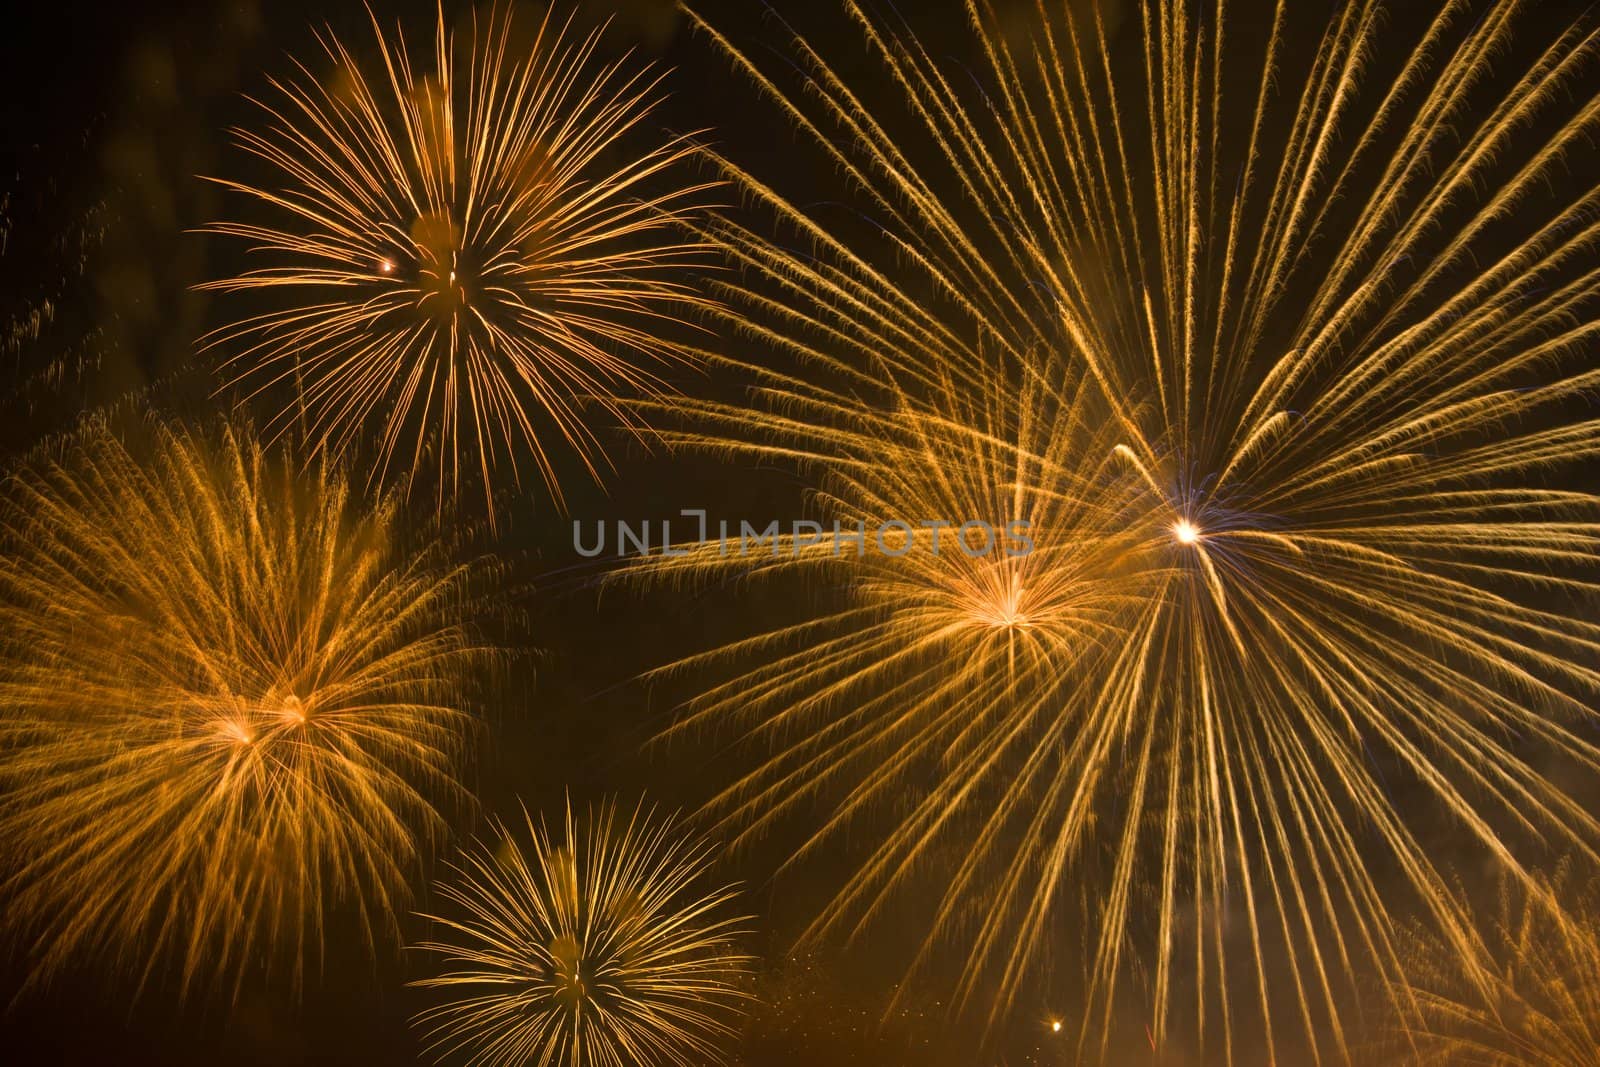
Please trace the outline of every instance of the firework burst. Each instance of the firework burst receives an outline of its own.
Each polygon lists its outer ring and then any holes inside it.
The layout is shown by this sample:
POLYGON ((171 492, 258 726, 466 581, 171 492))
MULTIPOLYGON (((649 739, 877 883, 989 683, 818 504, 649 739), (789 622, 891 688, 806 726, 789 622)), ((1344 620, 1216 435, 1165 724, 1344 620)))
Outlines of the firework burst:
POLYGON ((440 804, 461 799, 454 775, 469 715, 462 704, 478 653, 464 628, 463 571, 431 548, 409 553, 399 543, 393 506, 364 511, 352 501, 344 480, 327 472, 303 477, 230 432, 216 442, 158 429, 146 463, 104 430, 86 434, 62 461, 25 470, 8 483, 0 580, 0 782, 11 923, 29 940, 40 976, 77 952, 107 952, 145 978, 169 957, 180 970, 184 990, 205 981, 237 989, 247 970, 273 969, 298 985, 333 910, 350 915, 371 946, 392 933, 420 854, 443 826, 440 804))
POLYGON ((781 374, 729 360, 757 382, 754 414, 697 402, 680 441, 804 460, 825 469, 823 507, 846 518, 1030 520, 1048 550, 968 576, 962 558, 843 559, 789 551, 756 565, 713 548, 644 563, 643 574, 694 579, 735 566, 772 576, 825 565, 852 603, 676 665, 733 672, 690 705, 691 724, 747 715, 759 767, 719 799, 731 825, 765 827, 819 804, 825 815, 808 851, 874 820, 876 847, 813 931, 857 931, 886 911, 917 907, 940 870, 922 961, 938 943, 965 951, 961 996, 1001 1020, 1052 959, 1084 960, 1083 1057, 1102 1056, 1128 1001, 1153 1045, 1227 1059, 1264 1043, 1264 1057, 1348 1058, 1349 977, 1363 964, 1394 983, 1403 973, 1391 884, 1474 969, 1482 948, 1432 857, 1435 822, 1522 878, 1535 841, 1593 851, 1600 825, 1557 781, 1600 770, 1600 753, 1576 725, 1594 720, 1600 499, 1569 477, 1600 450, 1600 429, 1578 400, 1594 388, 1599 188, 1549 181, 1600 126, 1600 99, 1577 91, 1596 65, 1596 36, 1580 25, 1527 48, 1514 3, 1450 4, 1412 30, 1375 2, 1340 8, 1311 55, 1293 56, 1281 4, 1259 49, 1239 42, 1235 8, 1161 0, 1140 5, 1125 53, 1095 16, 1038 16, 1015 48, 975 3, 981 96, 933 60, 914 36, 845 5, 896 92, 881 103, 803 40, 794 86, 703 27, 840 171, 875 216, 864 229, 724 161, 730 178, 781 220, 781 230, 727 220, 715 234, 740 278, 726 288, 733 324, 800 369, 781 374))
POLYGON ((275 177, 261 186, 225 180, 261 217, 208 225, 207 231, 246 242, 254 267, 201 288, 257 295, 267 309, 217 330, 206 343, 226 350, 229 382, 291 398, 267 428, 276 434, 298 425, 315 448, 344 451, 377 425, 377 479, 394 464, 417 475, 435 451, 439 494, 456 495, 463 477, 479 477, 489 495, 492 470, 505 463, 520 483, 519 454, 528 454, 557 502, 561 495, 551 443, 563 442, 595 477, 605 455, 582 410, 591 403, 633 428, 618 393, 662 394, 661 366, 687 354, 661 336, 678 313, 701 302, 679 279, 701 255, 677 228, 705 188, 679 179, 688 141, 659 139, 636 150, 657 93, 659 75, 595 59, 598 32, 580 39, 546 17, 525 54, 517 52, 510 5, 463 38, 447 32, 441 8, 429 68, 416 61, 401 34, 386 35, 374 18, 377 61, 367 65, 331 34, 322 40, 330 70, 323 78, 301 65, 298 79, 274 81, 263 128, 236 130, 239 144, 275 177))
POLYGON ((476 1064, 537 1064, 549 1067, 646 1067, 669 1064, 691 1067, 722 1060, 718 1051, 744 998, 749 959, 735 949, 741 920, 725 915, 734 891, 702 888, 712 851, 670 820, 658 820, 641 807, 624 819, 609 805, 590 815, 582 827, 569 807, 558 835, 527 817, 526 845, 502 825, 495 825, 495 841, 479 844, 457 865, 457 878, 438 887, 457 914, 438 920, 449 939, 419 946, 444 957, 452 969, 416 984, 443 992, 444 1002, 417 1017, 437 1054, 476 1064))

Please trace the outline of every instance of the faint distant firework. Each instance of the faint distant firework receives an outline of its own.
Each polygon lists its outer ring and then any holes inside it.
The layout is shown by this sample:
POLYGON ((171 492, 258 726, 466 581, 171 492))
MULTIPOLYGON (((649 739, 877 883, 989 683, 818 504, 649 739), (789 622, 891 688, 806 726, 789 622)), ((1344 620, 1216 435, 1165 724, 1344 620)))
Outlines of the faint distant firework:
POLYGON ((750 959, 737 948, 743 920, 727 913, 736 891, 705 885, 713 851, 672 819, 660 819, 642 806, 624 817, 609 803, 579 820, 569 807, 556 833, 527 815, 525 835, 495 823, 491 840, 476 843, 455 866, 455 876, 437 887, 448 914, 437 918, 440 939, 418 947, 443 957, 444 973, 415 983, 440 994, 440 1003, 416 1017, 429 1039, 430 1052, 442 1062, 551 1067, 695 1067, 723 1061, 747 992, 750 959))
POLYGON ((67 961, 91 955, 144 981, 172 969, 186 992, 236 993, 249 973, 298 986, 319 959, 331 914, 345 915, 371 948, 395 940, 396 915, 409 901, 408 881, 444 826, 443 812, 463 799, 455 779, 465 733, 474 722, 466 701, 485 655, 467 630, 467 568, 448 560, 439 544, 407 548, 392 503, 369 509, 355 501, 343 476, 321 469, 304 475, 235 432, 206 436, 156 427, 145 446, 128 446, 104 428, 82 433, 56 461, 33 462, 5 483, 0 564, 0 832, 8 926, 41 981, 67 961))
POLYGON ((61 418, 61 409, 77 410, 88 382, 98 386, 115 377, 103 373, 106 345, 103 308, 98 307, 94 273, 114 217, 107 199, 94 199, 84 205, 73 200, 36 170, 48 166, 69 171, 82 164, 81 153, 73 152, 61 166, 53 159, 35 159, 17 178, 37 179, 47 194, 22 200, 0 192, 0 325, 0 366, 7 378, 0 392, 0 405, 11 412, 16 439, 2 442, 9 447, 32 445, 43 415, 61 418))
POLYGON ((787 829, 805 839, 788 862, 860 848, 811 935, 859 936, 887 916, 927 919, 915 970, 957 956, 959 1000, 998 1024, 1059 966, 1083 971, 1077 1057, 1105 1059, 1121 1027, 1165 1054, 1348 1059, 1359 972, 1401 985, 1400 913, 1417 910, 1471 971, 1487 964, 1437 860, 1439 833, 1524 879, 1536 845, 1595 852, 1600 822, 1568 789, 1600 769, 1591 731, 1599 692, 1600 501, 1584 469, 1600 452, 1600 427, 1589 413, 1600 328, 1600 190, 1574 166, 1600 129, 1599 36, 1516 19, 1516 3, 1447 3, 1417 25, 1378 2, 1347 3, 1313 26, 1280 3, 1253 35, 1239 5, 1150 0, 1114 41, 1096 6, 1003 33, 982 3, 970 8, 982 59, 975 69, 944 65, 911 30, 847 1, 872 72, 801 39, 792 65, 745 51, 704 21, 700 25, 849 186, 855 209, 785 195, 786 180, 722 160, 728 179, 766 214, 720 221, 729 327, 760 354, 718 360, 718 373, 751 382, 750 409, 695 399, 677 405, 670 439, 696 448, 803 464, 815 477, 819 520, 1030 520, 1047 551, 1015 561, 933 557, 927 528, 902 559, 797 544, 755 564, 716 542, 630 569, 666 582, 802 580, 809 593, 760 600, 772 622, 664 671, 696 680, 685 718, 743 757, 715 808, 745 838, 787 829))
POLYGON ((690 141, 651 133, 646 126, 659 95, 660 74, 622 60, 602 64, 595 56, 599 32, 580 37, 548 14, 525 46, 508 7, 474 19, 464 37, 448 30, 441 10, 431 50, 414 54, 399 31, 387 35, 373 16, 376 55, 364 60, 330 33, 322 37, 325 73, 297 63, 297 77, 273 81, 260 124, 234 133, 267 177, 220 183, 242 195, 240 216, 206 226, 206 231, 239 240, 248 268, 200 287, 235 294, 234 319, 204 340, 224 352, 227 381, 281 402, 268 432, 300 431, 316 449, 338 452, 375 441, 377 481, 395 466, 414 478, 433 468, 441 501, 474 476, 492 500, 494 471, 505 467, 518 485, 529 459, 559 504, 558 444, 598 478, 605 454, 589 407, 636 432, 638 424, 618 397, 665 394, 662 367, 691 358, 669 335, 683 327, 678 318, 701 304, 685 268, 704 261, 703 249, 679 230, 709 187, 683 174, 690 141))
POLYGON ((1501 883, 1496 910, 1483 909, 1475 927, 1490 964, 1481 974, 1462 968, 1458 952, 1428 937, 1420 938, 1404 994, 1414 1003, 1415 1021, 1403 1024, 1400 1038, 1388 1054, 1425 1067, 1572 1067, 1592 1063, 1600 1053, 1600 897, 1569 868, 1558 871, 1554 878, 1523 886, 1501 883))

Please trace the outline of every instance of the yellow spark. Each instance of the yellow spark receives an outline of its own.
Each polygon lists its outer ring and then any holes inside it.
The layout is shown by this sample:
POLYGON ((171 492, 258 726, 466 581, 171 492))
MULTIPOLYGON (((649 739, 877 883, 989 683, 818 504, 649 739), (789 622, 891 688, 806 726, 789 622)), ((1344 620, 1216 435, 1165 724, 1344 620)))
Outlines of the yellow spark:
POLYGON ((304 725, 308 720, 304 706, 296 695, 291 694, 282 700, 278 713, 288 720, 297 724, 304 725))

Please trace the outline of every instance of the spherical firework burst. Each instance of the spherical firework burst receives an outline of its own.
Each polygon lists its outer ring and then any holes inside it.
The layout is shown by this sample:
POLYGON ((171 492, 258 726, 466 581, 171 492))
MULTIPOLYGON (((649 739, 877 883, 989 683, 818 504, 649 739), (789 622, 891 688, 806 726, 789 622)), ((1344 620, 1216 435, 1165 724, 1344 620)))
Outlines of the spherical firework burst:
POLYGON ((106 430, 87 433, 61 461, 24 470, 7 484, 0 572, 0 834, 8 860, 4 886, 14 926, 28 942, 40 975, 83 950, 109 954, 144 978, 172 962, 185 989, 205 981, 236 990, 247 968, 299 982, 332 911, 348 914, 370 943, 391 935, 420 853, 443 827, 440 804, 460 801, 454 775, 470 714, 463 705, 477 652, 464 625, 463 570, 432 548, 409 552, 399 543, 393 506, 367 510, 353 502, 343 478, 325 472, 304 476, 231 432, 214 441, 160 429, 140 459, 106 430))
MULTIPOLYGON (((802 41, 799 73, 761 64, 706 29, 849 180, 875 226, 802 204, 730 162, 726 173, 783 225, 722 223, 716 238, 740 272, 726 290, 738 326, 800 368, 780 374, 728 361, 758 381, 755 416, 700 402, 681 440, 820 462, 834 471, 824 505, 846 517, 984 519, 1005 496, 1072 547, 993 568, 990 584, 954 582, 961 559, 829 559, 854 607, 774 629, 679 665, 733 669, 691 705, 691 722, 752 714, 757 768, 720 799, 729 819, 766 825, 821 805, 812 848, 850 833, 877 843, 815 931, 846 931, 930 901, 928 942, 965 953, 961 995, 999 1021, 1051 960, 1083 959, 1083 1057, 1103 1056, 1119 1024, 1202 1060, 1265 1045, 1265 1057, 1344 1055, 1357 969, 1400 980, 1394 889, 1467 958, 1476 953, 1465 914, 1436 867, 1429 829, 1440 823, 1519 877, 1536 840, 1593 853, 1600 823, 1558 783, 1600 770, 1600 751, 1576 725, 1595 718, 1600 497, 1571 476, 1600 450, 1600 429, 1578 400, 1595 387, 1600 188, 1554 180, 1600 126, 1600 99, 1576 91, 1596 65, 1597 38, 1580 27, 1526 47, 1512 3, 1450 4, 1415 26, 1366 1, 1340 8, 1313 53, 1296 56, 1281 4, 1256 48, 1234 6, 1155 0, 1140 7, 1125 56, 1095 15, 1039 16, 1015 46, 972 5, 985 62, 972 80, 943 70, 914 36, 846 4, 893 90, 884 101, 802 41), (966 436, 965 450, 929 455, 906 418, 966 436), (1025 626, 1047 604, 1067 628, 1025 626)), ((715 549, 648 561, 644 573, 692 577, 732 565, 775 576, 819 562, 804 553, 717 562, 715 549)))
POLYGON ((1524 885, 1502 884, 1497 911, 1480 917, 1475 926, 1490 965, 1481 971, 1462 967, 1460 954, 1426 936, 1416 939, 1416 953, 1404 992, 1414 1006, 1415 1021, 1406 1022, 1402 1042, 1391 1054, 1408 1056, 1408 1062, 1441 1067, 1573 1067, 1594 1062, 1600 1043, 1600 911, 1593 890, 1581 888, 1568 868, 1550 880, 1524 885))
POLYGON ((457 865, 456 878, 438 887, 454 914, 439 920, 447 939, 420 946, 447 959, 449 971, 416 984, 441 991, 444 1001, 416 1018, 428 1032, 434 1053, 476 1064, 537 1064, 546 1067, 692 1067, 722 1060, 719 1051, 746 993, 747 958, 734 947, 741 920, 725 915, 734 890, 704 887, 711 850, 670 820, 657 820, 641 806, 624 819, 609 805, 590 815, 582 827, 569 808, 559 834, 528 818, 526 841, 497 823, 493 841, 478 844, 457 865))
POLYGON ((264 128, 236 130, 239 143, 274 176, 261 184, 222 182, 245 197, 260 216, 214 223, 206 230, 247 242, 251 268, 202 288, 258 294, 264 310, 218 329, 207 341, 226 350, 230 379, 256 393, 293 394, 267 428, 278 433, 298 424, 314 447, 343 450, 377 426, 377 478, 394 462, 415 475, 435 450, 440 493, 455 494, 464 476, 479 476, 488 495, 491 470, 529 453, 553 496, 561 498, 551 443, 565 442, 593 475, 604 453, 582 410, 590 402, 633 426, 615 398, 622 392, 661 393, 660 366, 687 353, 662 337, 663 324, 699 301, 681 280, 699 248, 678 235, 678 222, 705 188, 678 177, 687 141, 658 139, 639 149, 659 76, 595 60, 596 34, 579 39, 546 18, 525 54, 517 48, 510 5, 462 38, 448 32, 441 9, 429 67, 374 22, 376 57, 367 63, 331 35, 322 41, 331 70, 319 77, 300 65, 299 80, 275 81, 264 128))

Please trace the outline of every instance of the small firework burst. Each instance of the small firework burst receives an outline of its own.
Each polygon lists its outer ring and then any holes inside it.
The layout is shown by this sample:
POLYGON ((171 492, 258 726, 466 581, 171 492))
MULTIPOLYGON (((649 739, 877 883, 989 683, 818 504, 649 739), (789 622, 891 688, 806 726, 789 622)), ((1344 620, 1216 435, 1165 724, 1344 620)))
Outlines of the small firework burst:
POLYGON ((696 1067, 718 1061, 746 993, 749 959, 735 948, 742 920, 725 915, 734 890, 702 887, 712 853, 708 845, 641 807, 625 818, 607 804, 580 824, 569 807, 559 834, 528 817, 525 840, 496 823, 492 841, 478 843, 457 865, 455 878, 438 886, 441 897, 454 908, 451 917, 437 918, 446 939, 419 946, 446 959, 448 971, 415 984, 443 993, 445 1001, 416 1017, 437 1057, 485 1065, 536 1064, 551 1067, 696 1067))
POLYGON ((596 60, 597 33, 579 39, 546 17, 525 55, 516 53, 510 7, 460 37, 447 30, 441 9, 428 68, 397 33, 386 35, 374 17, 377 63, 365 63, 330 33, 322 39, 330 74, 275 81, 262 128, 236 130, 237 141, 275 176, 269 185, 222 181, 261 216, 213 223, 206 231, 247 242, 251 268, 201 288, 258 294, 263 310, 215 330, 206 343, 225 350, 229 383, 290 397, 266 428, 275 433, 299 425, 315 448, 344 451, 377 429, 377 479, 394 464, 416 475, 436 452, 439 494, 455 495, 464 476, 479 477, 488 496, 492 469, 506 463, 517 480, 524 449, 558 502, 561 495, 551 442, 564 441, 596 478, 605 454, 582 409, 591 402, 628 427, 638 427, 617 399, 627 393, 663 394, 662 365, 687 358, 686 350, 662 338, 663 324, 699 302, 680 269, 701 256, 678 228, 706 188, 679 176, 691 146, 686 139, 651 138, 642 128, 657 98, 659 73, 596 60))

